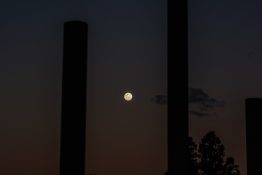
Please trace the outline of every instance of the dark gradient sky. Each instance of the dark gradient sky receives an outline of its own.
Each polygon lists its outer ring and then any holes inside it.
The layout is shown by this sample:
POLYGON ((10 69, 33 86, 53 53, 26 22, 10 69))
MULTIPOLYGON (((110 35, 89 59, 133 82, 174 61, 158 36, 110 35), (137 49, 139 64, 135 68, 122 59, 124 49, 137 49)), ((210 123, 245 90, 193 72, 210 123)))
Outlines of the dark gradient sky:
POLYGON ((220 137, 226 148, 226 156, 232 156, 236 159, 236 163, 240 165, 241 174, 246 175, 245 117, 245 108, 244 99, 248 97, 262 97, 262 79, 261 75, 262 71, 261 67, 262 63, 262 47, 261 43, 262 39, 262 25, 261 21, 262 11, 261 12, 262 2, 253 0, 249 1, 245 0, 241 1, 234 0, 230 1, 225 0, 215 1, 211 1, 203 0, 197 1, 189 0, 189 83, 192 88, 200 88, 211 97, 218 100, 224 101, 224 107, 217 107, 211 110, 216 114, 203 117, 199 117, 191 115, 189 124, 190 134, 198 140, 209 130, 215 130, 217 135, 220 137))
MULTIPOLYGON (((158 105, 149 100, 156 94, 166 94, 166 54, 166 1, 158 0, 119 0, 53 1, 52 3, 44 1, 22 1, 15 0, 2 3, 0 7, 0 96, 0 137, 1 141, 0 150, 0 174, 10 175, 23 174, 54 175, 58 174, 61 100, 62 54, 62 41, 63 21, 78 19, 89 22, 88 98, 87 115, 87 173, 93 170, 101 175, 110 174, 140 175, 144 174, 157 175, 162 174, 166 169, 165 155, 166 147, 165 133, 166 123, 166 106, 158 105), (127 104, 121 99, 125 89, 134 92, 134 102, 127 104)), ((215 130, 217 134, 225 145, 227 156, 233 156, 239 165, 242 174, 246 175, 246 161, 244 99, 248 97, 262 97, 262 80, 261 76, 262 52, 262 26, 260 22, 262 2, 254 0, 211 1, 203 0, 197 1, 189 0, 189 85, 193 88, 200 88, 212 98, 223 101, 225 105, 211 109, 211 115, 200 117, 190 115, 189 132, 198 141, 208 130, 215 130)))
POLYGON ((121 0, 51 1, 21 1, 15 0, 1 3, 0 10, 0 97, 0 137, 1 141, 0 150, 0 174, 11 175, 21 174, 56 175, 59 171, 59 150, 61 106, 62 50, 63 22, 76 19, 88 22, 89 26, 88 92, 87 121, 87 174, 93 170, 100 175, 118 174, 155 175, 163 174, 166 169, 166 106, 156 104, 150 100, 155 94, 166 94, 167 32, 166 1, 158 0, 121 0), (134 101, 127 103, 121 98, 126 89, 134 93, 134 101))

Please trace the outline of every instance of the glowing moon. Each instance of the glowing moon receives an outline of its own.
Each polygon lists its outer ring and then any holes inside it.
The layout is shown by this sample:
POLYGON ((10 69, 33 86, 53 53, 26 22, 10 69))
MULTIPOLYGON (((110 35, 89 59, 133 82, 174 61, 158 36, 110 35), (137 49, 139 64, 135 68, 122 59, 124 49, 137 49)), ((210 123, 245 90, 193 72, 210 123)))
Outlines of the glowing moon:
POLYGON ((127 101, 131 101, 133 97, 133 95, 129 92, 128 92, 124 94, 124 99, 127 101))

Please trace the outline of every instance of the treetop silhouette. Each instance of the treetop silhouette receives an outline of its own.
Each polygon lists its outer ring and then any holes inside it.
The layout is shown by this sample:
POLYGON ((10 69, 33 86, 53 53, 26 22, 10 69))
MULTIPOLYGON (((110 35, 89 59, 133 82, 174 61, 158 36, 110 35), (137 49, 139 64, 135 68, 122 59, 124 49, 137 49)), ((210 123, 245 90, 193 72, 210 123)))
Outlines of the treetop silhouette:
POLYGON ((188 137, 189 164, 190 174, 191 175, 240 175, 240 172, 238 168, 238 165, 235 165, 235 163, 234 158, 230 157, 226 158, 225 162, 224 160, 225 154, 225 148, 220 139, 216 136, 214 131, 210 131, 204 136, 198 145, 194 142, 192 137, 188 137))

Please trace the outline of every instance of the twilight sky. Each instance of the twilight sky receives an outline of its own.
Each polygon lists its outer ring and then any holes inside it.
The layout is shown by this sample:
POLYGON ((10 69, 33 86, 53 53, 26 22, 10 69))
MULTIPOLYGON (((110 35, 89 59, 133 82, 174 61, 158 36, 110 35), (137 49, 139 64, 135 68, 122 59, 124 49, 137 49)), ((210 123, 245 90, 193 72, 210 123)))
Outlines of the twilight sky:
POLYGON ((0 174, 11 175, 22 174, 57 175, 59 171, 59 150, 61 106, 62 50, 63 22, 70 20, 83 20, 89 23, 88 83, 87 126, 87 169, 86 174, 94 172, 100 175, 134 175, 155 175, 164 174, 166 167, 166 106, 154 103, 151 99, 155 94, 166 94, 167 40, 166 1, 158 0, 79 0, 63 1, 59 0, 50 2, 42 0, 37 1, 27 0, 23 1, 16 0, 1 2, 0 11, 0 97, 0 137, 1 141, 0 150, 0 174), (134 93, 134 101, 127 103, 121 98, 126 89, 134 93))
POLYGON ((190 115, 189 132, 198 142, 207 131, 214 130, 221 139, 225 146, 226 156, 232 156, 236 159, 236 163, 240 165, 241 174, 246 175, 246 157, 245 134, 245 108, 244 99, 248 97, 262 97, 262 79, 261 75, 262 71, 261 67, 262 63, 262 32, 262 24, 260 19, 262 15, 261 6, 262 8, 262 2, 253 0, 249 1, 245 0, 241 1, 234 0, 230 1, 225 0, 215 1, 211 1, 203 0, 197 1, 189 0, 189 86, 195 90, 199 89, 210 97, 220 102, 220 106, 216 104, 212 103, 213 109, 208 109, 200 110, 196 104, 191 103, 191 108, 197 112, 209 113, 206 115, 196 115, 192 113, 190 115))
MULTIPOLYGON (((54 175, 58 174, 61 99, 62 55, 62 41, 63 21, 78 19, 89 22, 88 92, 87 121, 87 173, 93 171, 101 175, 109 174, 142 175, 156 175, 163 174, 166 169, 166 142, 165 138, 166 120, 166 107, 162 105, 157 105, 150 100, 155 94, 166 94, 166 39, 166 1, 158 0, 106 0, 87 0, 55 1, 51 3, 43 0, 35 1, 28 0, 24 1, 13 0, 2 3, 0 7, 0 96, 0 137, 1 141, 0 150, 0 174, 11 175, 21 174, 54 175), (134 101, 128 105, 121 98, 126 89, 134 92, 134 101)), ((245 130, 244 99, 248 97, 262 97, 262 79, 261 75, 262 51, 262 26, 260 22, 262 2, 256 0, 230 1, 225 0, 215 1, 202 0, 198 1, 189 0, 189 84, 192 90, 198 90, 205 93, 211 98, 206 102, 214 108, 204 109, 205 115, 196 115, 190 112, 189 133, 198 141, 207 131, 214 130, 226 146, 226 156, 233 156, 239 165, 242 174, 246 175, 245 130)), ((199 106, 190 104, 192 111, 199 112, 199 106)))

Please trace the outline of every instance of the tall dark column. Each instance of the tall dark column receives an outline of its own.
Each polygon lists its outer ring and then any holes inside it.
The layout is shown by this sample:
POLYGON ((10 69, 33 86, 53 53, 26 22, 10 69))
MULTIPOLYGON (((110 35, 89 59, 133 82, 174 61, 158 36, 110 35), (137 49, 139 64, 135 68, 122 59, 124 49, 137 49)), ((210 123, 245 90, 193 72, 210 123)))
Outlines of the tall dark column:
POLYGON ((63 68, 62 91, 62 120, 61 125, 60 160, 60 175, 85 175, 85 134, 86 112, 86 89, 87 67, 87 25, 85 22, 77 21, 70 21, 64 23, 64 34, 63 57, 63 68))
POLYGON ((188 39, 187 0, 168 0, 168 171, 168 175, 188 175, 188 163, 189 157, 187 149, 188 125, 188 39))
POLYGON ((261 127, 262 127, 260 122, 262 117, 262 99, 256 98, 249 98, 245 100, 246 110, 246 136, 247 156, 247 174, 250 175, 261 175, 262 173, 261 165, 262 163, 262 154, 261 131, 261 127))

